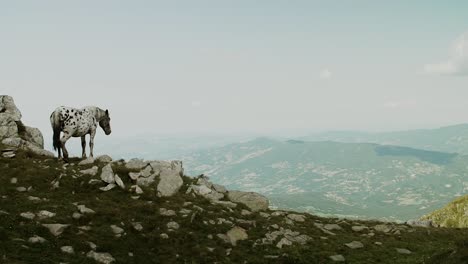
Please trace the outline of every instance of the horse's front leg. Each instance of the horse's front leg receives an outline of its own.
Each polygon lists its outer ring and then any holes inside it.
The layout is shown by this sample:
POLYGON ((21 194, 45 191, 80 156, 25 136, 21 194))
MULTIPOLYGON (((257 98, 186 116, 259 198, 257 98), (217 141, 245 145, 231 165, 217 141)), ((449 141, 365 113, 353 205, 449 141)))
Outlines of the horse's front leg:
POLYGON ((60 138, 61 146, 61 147, 63 151, 63 160, 68 163, 68 161, 69 155, 65 145, 69 138, 70 139, 72 134, 65 131, 61 139, 60 138))
POLYGON ((96 132, 96 130, 95 129, 91 131, 90 136, 90 157, 93 157, 94 140, 94 139, 96 132))
POLYGON ((85 159, 87 158, 86 153, 86 135, 82 136, 81 135, 81 139, 82 153, 82 158, 85 159))

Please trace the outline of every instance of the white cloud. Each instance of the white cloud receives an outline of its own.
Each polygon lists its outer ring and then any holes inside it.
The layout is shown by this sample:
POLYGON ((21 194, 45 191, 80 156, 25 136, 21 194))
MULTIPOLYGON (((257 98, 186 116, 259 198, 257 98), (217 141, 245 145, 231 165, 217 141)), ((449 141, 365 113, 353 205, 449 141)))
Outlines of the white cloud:
POLYGON ((428 64, 424 65, 424 71, 429 74, 452 75, 463 75, 468 74, 468 31, 457 38, 454 42, 451 47, 451 52, 450 56, 447 61, 442 62, 438 63, 428 64))
POLYGON ((325 69, 321 70, 319 75, 320 79, 330 79, 332 76, 332 72, 328 69, 325 69))

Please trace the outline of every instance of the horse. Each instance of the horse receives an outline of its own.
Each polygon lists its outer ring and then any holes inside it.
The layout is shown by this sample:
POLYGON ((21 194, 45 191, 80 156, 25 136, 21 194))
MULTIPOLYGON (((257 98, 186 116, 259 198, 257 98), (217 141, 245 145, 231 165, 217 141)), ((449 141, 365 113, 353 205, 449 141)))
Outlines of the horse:
POLYGON ((90 157, 93 157, 94 138, 96 133, 97 127, 96 122, 102 128, 106 135, 110 135, 111 131, 109 111, 94 106, 90 106, 79 109, 63 106, 61 106, 51 113, 50 120, 53 131, 53 146, 54 150, 58 150, 58 158, 61 159, 61 150, 63 150, 63 160, 68 163, 68 152, 65 146, 66 142, 72 137, 81 137, 82 153, 82 158, 86 159, 86 140, 85 136, 90 133, 90 157), (60 139, 60 133, 63 132, 63 135, 60 139))

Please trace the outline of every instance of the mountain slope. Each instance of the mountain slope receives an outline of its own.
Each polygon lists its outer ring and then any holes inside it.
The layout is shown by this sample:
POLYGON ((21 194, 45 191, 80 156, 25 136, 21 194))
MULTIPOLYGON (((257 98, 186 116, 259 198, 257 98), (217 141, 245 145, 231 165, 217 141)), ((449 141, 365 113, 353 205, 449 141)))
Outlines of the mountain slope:
POLYGON ((137 195, 131 191, 129 175, 133 170, 126 167, 130 162, 118 161, 110 163, 102 162, 78 166, 78 159, 73 159, 70 165, 18 151, 15 158, 0 158, 0 262, 7 263, 221 263, 333 263, 332 259, 343 259, 349 263, 440 263, 441 258, 447 263, 465 263, 468 256, 461 246, 468 235, 468 230, 412 227, 400 224, 318 217, 313 215, 282 211, 264 210, 256 213, 241 203, 232 208, 211 202, 202 196, 186 192, 190 187, 200 183, 200 179, 184 177, 181 189, 170 197, 157 196, 155 184, 142 188, 144 193, 137 195), (104 185, 99 175, 108 164, 124 181, 125 189, 115 188, 105 192, 98 189, 104 185), (97 166, 99 172, 96 176, 86 175, 79 171, 97 166), (62 228, 49 230, 47 224, 63 224, 62 228))
POLYGON ((422 219, 431 220, 435 223, 445 227, 468 228, 468 195, 465 195, 454 200, 442 208, 435 211, 423 217, 422 219))
POLYGON ((357 143, 374 143, 388 145, 396 145, 435 151, 439 151, 453 153, 453 152, 468 155, 468 124, 460 124, 458 125, 448 126, 435 129, 423 129, 403 131, 372 133, 349 131, 341 131, 320 133, 312 134, 308 136, 300 138, 301 140, 312 141, 324 141, 328 140, 340 142, 357 143))
POLYGON ((283 142, 265 138, 260 138, 255 140, 194 153, 183 158, 189 172, 193 174, 206 174, 216 181, 229 187, 258 192, 267 195, 275 206, 328 215, 341 215, 371 218, 381 218, 397 220, 405 220, 417 218, 442 206, 458 195, 468 192, 468 184, 466 171, 467 161, 466 157, 454 154, 414 149, 410 148, 363 143, 318 142, 292 141, 283 142))

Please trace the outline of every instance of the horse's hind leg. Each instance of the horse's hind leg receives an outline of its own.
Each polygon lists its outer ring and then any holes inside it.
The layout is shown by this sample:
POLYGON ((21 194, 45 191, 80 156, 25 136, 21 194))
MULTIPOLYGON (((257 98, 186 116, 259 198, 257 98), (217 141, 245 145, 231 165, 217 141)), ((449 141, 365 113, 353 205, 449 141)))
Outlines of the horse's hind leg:
POLYGON ((86 137, 84 136, 81 137, 82 154, 82 158, 85 159, 87 158, 86 153, 86 137))
POLYGON ((71 134, 65 131, 60 141, 61 143, 61 147, 63 151, 63 160, 66 162, 68 162, 69 155, 67 150, 65 146, 66 143, 69 138, 70 140, 71 134))
POLYGON ((90 136, 90 157, 93 157, 94 140, 94 139, 96 132, 96 130, 92 130, 94 131, 91 131, 90 136))

